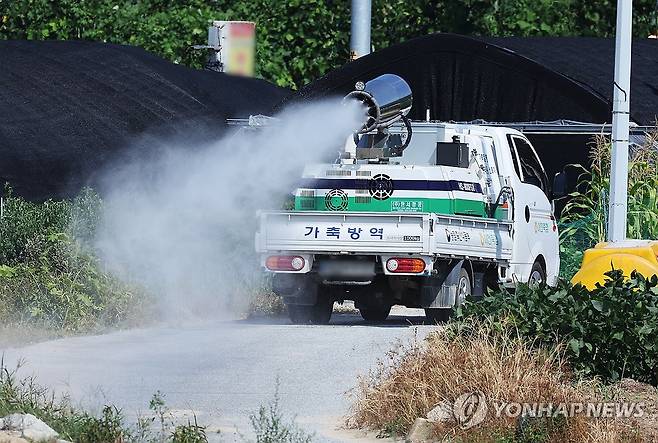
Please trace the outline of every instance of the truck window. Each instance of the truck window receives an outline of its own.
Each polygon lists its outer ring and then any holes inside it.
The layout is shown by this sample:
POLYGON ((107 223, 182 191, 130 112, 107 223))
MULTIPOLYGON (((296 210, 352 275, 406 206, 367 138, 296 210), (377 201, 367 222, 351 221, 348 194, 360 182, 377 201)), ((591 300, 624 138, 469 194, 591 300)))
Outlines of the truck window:
POLYGON ((532 184, 539 187, 544 193, 548 193, 548 179, 544 169, 536 153, 530 144, 523 138, 515 136, 512 139, 517 152, 522 174, 520 177, 524 183, 532 184))

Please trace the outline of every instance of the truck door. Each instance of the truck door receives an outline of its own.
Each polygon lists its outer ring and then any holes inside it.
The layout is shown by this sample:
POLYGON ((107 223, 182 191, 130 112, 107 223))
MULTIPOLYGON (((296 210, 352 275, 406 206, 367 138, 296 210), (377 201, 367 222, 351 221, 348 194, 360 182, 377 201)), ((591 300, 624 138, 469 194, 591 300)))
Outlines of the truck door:
POLYGON ((516 173, 520 182, 514 194, 515 246, 514 261, 520 265, 521 274, 517 276, 523 283, 528 280, 531 268, 537 256, 542 255, 549 269, 544 269, 545 274, 551 277, 557 274, 555 263, 559 263, 557 245, 557 230, 548 195, 548 178, 539 158, 529 141, 520 135, 507 134, 516 173))

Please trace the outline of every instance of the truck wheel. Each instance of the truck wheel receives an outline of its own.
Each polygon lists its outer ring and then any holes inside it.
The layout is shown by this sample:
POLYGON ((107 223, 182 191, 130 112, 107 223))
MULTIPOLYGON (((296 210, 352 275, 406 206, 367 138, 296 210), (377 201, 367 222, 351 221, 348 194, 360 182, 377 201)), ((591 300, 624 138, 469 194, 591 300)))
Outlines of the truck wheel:
POLYGON ((540 262, 535 261, 531 270, 528 282, 528 286, 535 287, 546 281, 546 273, 542 266, 540 262))
POLYGON ((390 313, 391 305, 386 306, 374 307, 363 308, 359 308, 360 313, 363 319, 370 322, 381 322, 386 320, 390 313))
POLYGON ((328 324, 330 320, 333 310, 333 300, 328 297, 318 297, 317 302, 313 305, 296 305, 292 304, 287 306, 290 320, 291 320, 293 324, 328 324))

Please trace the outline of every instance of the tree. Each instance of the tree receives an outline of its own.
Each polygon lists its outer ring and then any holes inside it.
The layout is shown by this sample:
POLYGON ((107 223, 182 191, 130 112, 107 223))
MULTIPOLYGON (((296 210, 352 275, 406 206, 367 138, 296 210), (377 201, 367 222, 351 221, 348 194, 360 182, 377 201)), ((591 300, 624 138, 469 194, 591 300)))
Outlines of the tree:
MULTIPOLYGON (((349 52, 350 11, 347 0, 102 0, 0 0, 0 39, 81 39, 140 46, 172 61, 194 67, 202 67, 205 55, 191 49, 192 45, 205 43, 208 24, 212 20, 249 20, 257 23, 257 74, 282 86, 297 88, 347 61, 349 52)), ((614 32, 616 1, 612 0, 373 0, 373 19, 372 40, 375 50, 415 37, 437 32, 498 36, 573 35, 610 37, 614 32)), ((655 0, 636 0, 634 4, 634 35, 645 37, 657 29, 655 0)))

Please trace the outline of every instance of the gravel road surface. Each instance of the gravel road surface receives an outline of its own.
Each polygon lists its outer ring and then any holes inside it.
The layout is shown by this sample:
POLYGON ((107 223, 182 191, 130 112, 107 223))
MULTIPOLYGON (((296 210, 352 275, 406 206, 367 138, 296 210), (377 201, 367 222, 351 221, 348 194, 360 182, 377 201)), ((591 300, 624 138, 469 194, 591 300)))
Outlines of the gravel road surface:
POLYGON ((157 390, 162 392, 168 405, 178 417, 188 417, 193 410, 201 424, 209 425, 209 432, 221 430, 221 439, 214 433, 211 441, 241 441, 235 430, 249 437, 249 414, 273 398, 278 378, 281 407, 289 417, 295 416, 301 427, 316 434, 316 441, 375 441, 373 436, 341 428, 351 402, 346 393, 355 386, 358 375, 365 374, 397 343, 424 337, 433 327, 422 325, 422 310, 412 310, 396 307, 388 321, 381 325, 369 325, 357 314, 335 314, 329 326, 294 326, 285 319, 266 319, 222 322, 174 328, 164 327, 115 332, 105 335, 60 339, 23 347, 4 349, 5 363, 11 367, 24 358, 23 374, 36 374, 40 383, 70 394, 75 403, 96 412, 107 402, 121 407, 130 419, 148 413, 148 401, 157 390))

